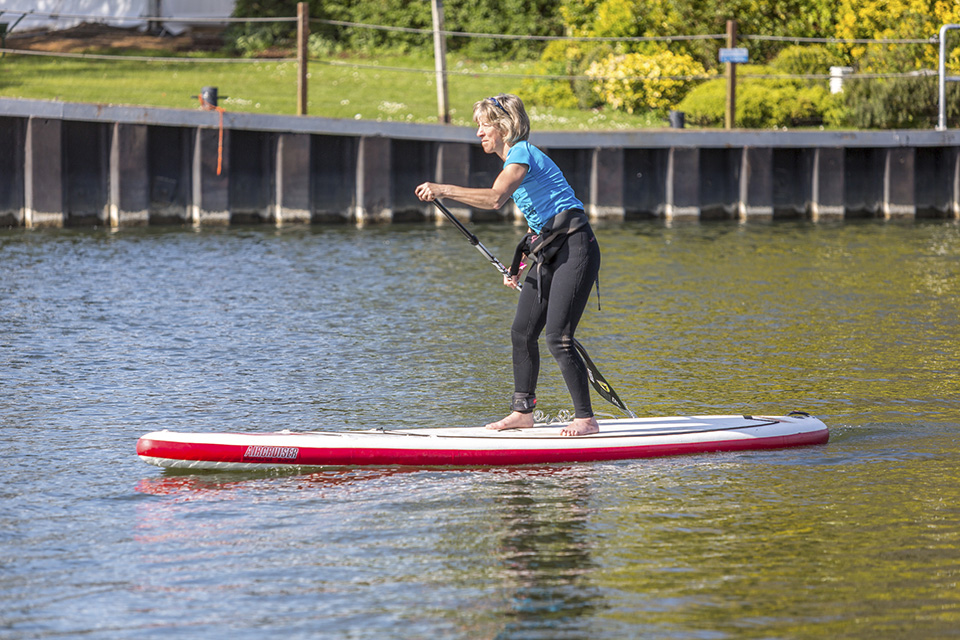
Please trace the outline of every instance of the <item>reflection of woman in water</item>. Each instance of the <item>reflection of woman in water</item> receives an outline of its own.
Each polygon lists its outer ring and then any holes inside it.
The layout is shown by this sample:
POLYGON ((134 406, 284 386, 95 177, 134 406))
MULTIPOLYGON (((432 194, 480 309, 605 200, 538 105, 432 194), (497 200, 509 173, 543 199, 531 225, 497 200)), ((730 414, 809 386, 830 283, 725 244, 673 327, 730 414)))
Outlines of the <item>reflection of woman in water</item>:
POLYGON ((534 423, 535 392, 540 369, 539 336, 545 331, 547 345, 558 364, 574 403, 575 419, 560 432, 566 435, 582 435, 599 432, 599 426, 593 414, 586 366, 574 347, 574 334, 600 269, 600 250, 581 203, 557 166, 548 156, 528 142, 530 123, 522 102, 516 95, 502 94, 474 104, 474 119, 478 126, 477 135, 485 152, 499 156, 505 163, 491 188, 474 188, 427 182, 416 187, 416 195, 423 201, 450 198, 476 208, 499 210, 511 197, 525 216, 529 230, 504 281, 507 286, 518 287, 520 258, 525 255, 533 264, 524 281, 511 333, 513 348, 514 390, 510 414, 486 427, 497 430, 532 427, 534 423))
POLYGON ((497 502, 505 530, 498 536, 499 546, 496 552, 501 558, 505 581, 513 593, 513 609, 509 616, 508 630, 532 632, 531 637, 558 637, 591 637, 588 629, 582 627, 602 603, 602 596, 590 589, 588 576, 597 568, 589 552, 595 541, 589 529, 590 511, 587 504, 589 479, 563 469, 555 471, 561 478, 527 477, 505 484, 497 502))

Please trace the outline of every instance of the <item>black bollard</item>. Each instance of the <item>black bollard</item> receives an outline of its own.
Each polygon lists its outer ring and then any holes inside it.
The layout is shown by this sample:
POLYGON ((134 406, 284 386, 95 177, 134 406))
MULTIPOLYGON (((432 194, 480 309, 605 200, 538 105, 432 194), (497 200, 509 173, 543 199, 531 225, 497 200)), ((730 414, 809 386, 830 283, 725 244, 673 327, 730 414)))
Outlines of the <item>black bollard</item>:
POLYGON ((204 103, 213 107, 218 106, 218 88, 216 87, 206 86, 201 89, 201 97, 204 103))

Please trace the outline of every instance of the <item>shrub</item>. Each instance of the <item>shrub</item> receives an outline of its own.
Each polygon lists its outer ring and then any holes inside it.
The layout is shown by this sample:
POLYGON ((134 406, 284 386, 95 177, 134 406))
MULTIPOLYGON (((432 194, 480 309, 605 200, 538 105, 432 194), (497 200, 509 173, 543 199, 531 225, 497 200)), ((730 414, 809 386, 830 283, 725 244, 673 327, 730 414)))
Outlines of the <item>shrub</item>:
MULTIPOLYGON (((445 0, 444 5, 446 30, 480 33, 552 36, 563 35, 563 25, 559 10, 559 3, 554 0, 445 0)), ((452 51, 460 51, 466 55, 478 58, 502 58, 521 59, 539 56, 544 48, 544 42, 536 40, 515 40, 484 38, 468 38, 452 37, 447 39, 447 46, 452 51)), ((417 4, 407 0, 406 4, 417 4)), ((372 0, 379 3, 384 0, 372 0)))
MULTIPOLYGON (((254 56, 271 47, 279 47, 290 48, 295 46, 296 30, 296 22, 284 21, 282 22, 266 22, 236 23, 230 26, 225 33, 225 43, 228 50, 232 50, 246 56, 254 56)), ((232 16, 237 17, 272 17, 289 18, 297 15, 297 0, 236 0, 232 16)), ((320 3, 310 3, 309 9, 311 18, 327 18, 320 3)), ((332 29, 314 24, 310 32, 323 31, 327 37, 332 37, 332 29)))
POLYGON ((793 45, 782 50, 771 63, 774 70, 780 73, 793 75, 812 74, 827 74, 831 66, 841 66, 844 62, 843 58, 828 47, 821 45, 793 45))
POLYGON ((524 98, 524 102, 529 106, 535 105, 548 107, 569 108, 579 108, 579 103, 577 97, 574 93, 570 83, 561 81, 537 80, 525 80, 522 86, 521 92, 524 98))
POLYGON ((737 87, 737 125, 749 128, 761 128, 807 126, 823 123, 823 111, 830 94, 825 88, 818 86, 804 86, 795 82, 775 80, 758 80, 745 82, 743 87, 737 87))
POLYGON ((705 127, 716 126, 724 122, 726 103, 726 81, 721 79, 708 81, 692 89, 676 108, 684 112, 686 122, 691 125, 705 127))
MULTIPOLYGON (((504 34, 559 35, 564 31, 557 0, 446 0, 444 9, 446 30, 455 31, 504 34)), ((433 26, 430 2, 404 0, 315 0, 308 3, 311 18, 429 30, 433 26)), ((311 26, 311 33, 318 31, 326 39, 340 47, 362 52, 432 52, 432 34, 426 33, 396 32, 359 27, 337 26, 315 22, 311 26)), ((447 37, 447 49, 479 57, 526 57, 539 55, 544 46, 543 41, 447 37)), ((297 32, 294 22, 282 22, 277 29, 267 34, 261 33, 263 24, 236 24, 227 31, 226 40, 234 49, 246 52, 261 50, 270 46, 289 45, 297 32)), ((294 17, 297 12, 297 0, 236 0, 233 15, 237 17, 294 17)))
MULTIPOLYGON (((745 78, 737 82, 736 105, 736 126, 748 128, 762 128, 807 126, 819 124, 825 121, 825 114, 836 112, 836 98, 832 96, 824 85, 789 79, 767 78, 745 78)), ((694 88, 679 105, 678 109, 686 112, 686 120, 696 126, 715 126, 724 122, 726 107, 726 79, 716 79, 694 88)), ((758 73, 764 69, 754 67, 750 72, 758 73)))
POLYGON ((288 25, 281 23, 267 23, 256 25, 246 29, 234 31, 233 45, 234 49, 244 56, 254 56, 275 45, 280 46, 289 46, 291 42, 289 37, 290 33, 288 25))
MULTIPOLYGON (((845 82, 843 95, 847 112, 841 123, 851 127, 869 129, 898 129, 933 128, 937 124, 939 108, 938 84, 936 76, 913 76, 880 80, 874 79, 856 79, 845 82)), ((948 120, 955 122, 960 115, 960 85, 951 82, 947 87, 946 108, 948 120)))
POLYGON ((601 102, 598 95, 593 91, 591 81, 583 77, 583 70, 593 62, 610 53, 611 46, 592 43, 581 43, 573 44, 562 41, 554 41, 547 46, 535 68, 535 74, 543 76, 566 76, 566 78, 548 78, 526 79, 522 84, 526 103, 546 106, 589 109, 598 106, 601 102))
POLYGON ((586 74, 593 79, 593 89, 608 106, 631 114, 638 110, 651 110, 663 115, 681 100, 694 83, 692 78, 706 75, 704 67, 687 55, 677 55, 666 49, 649 54, 631 53, 620 55, 612 54, 590 66, 586 74))
MULTIPOLYGON (((920 71, 914 71, 912 75, 889 78, 873 78, 849 79, 845 81, 843 96, 846 112, 841 124, 858 128, 896 129, 931 128, 936 125, 938 113, 938 84, 936 75, 927 75, 920 71)), ((885 72, 910 70, 914 64, 913 56, 908 49, 873 46, 868 46, 858 65, 859 72, 885 72)), ((948 85, 947 107, 948 117, 959 109, 957 101, 960 89, 954 82, 948 85)))
POLYGON ((322 58, 337 55, 343 51, 342 45, 325 37, 325 36, 319 33, 310 33, 308 37, 308 42, 307 47, 310 57, 317 58, 322 58))

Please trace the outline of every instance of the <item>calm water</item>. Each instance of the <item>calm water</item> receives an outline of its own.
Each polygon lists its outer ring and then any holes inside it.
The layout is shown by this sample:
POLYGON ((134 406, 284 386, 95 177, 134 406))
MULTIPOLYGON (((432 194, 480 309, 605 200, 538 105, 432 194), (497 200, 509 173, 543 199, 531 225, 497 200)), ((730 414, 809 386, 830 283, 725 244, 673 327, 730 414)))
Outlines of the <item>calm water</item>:
MULTIPOLYGON (((802 449, 511 469, 336 469, 310 474, 175 474, 142 464, 134 453, 136 438, 155 429, 256 431, 290 429, 470 425, 501 416, 510 392, 508 332, 515 296, 486 262, 451 227, 331 228, 0 232, 0 637, 468 639, 777 638, 940 638, 960 636, 960 230, 953 222, 894 224, 872 222, 835 224, 605 224, 597 230, 604 252, 600 312, 592 305, 577 335, 626 402, 641 415, 811 411, 832 427, 829 445, 802 449)), ((545 359, 539 404, 550 413, 570 406, 555 364, 545 359)), ((476 226, 482 241, 506 260, 520 232, 509 226, 476 226)))

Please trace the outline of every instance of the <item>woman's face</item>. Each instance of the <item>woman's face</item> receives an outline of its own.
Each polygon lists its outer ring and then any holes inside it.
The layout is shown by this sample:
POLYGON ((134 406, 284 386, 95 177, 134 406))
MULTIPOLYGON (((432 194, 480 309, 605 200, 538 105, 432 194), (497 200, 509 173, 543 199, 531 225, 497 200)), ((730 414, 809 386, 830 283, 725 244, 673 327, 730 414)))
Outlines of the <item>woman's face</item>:
POLYGON ((493 153, 497 153, 503 149, 504 143, 503 135, 498 127, 494 124, 483 118, 478 121, 477 136, 480 140, 484 152, 489 154, 493 153))

